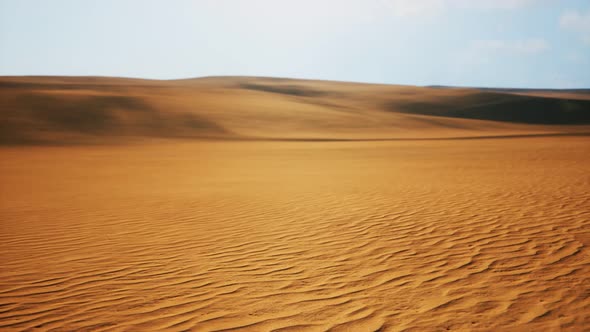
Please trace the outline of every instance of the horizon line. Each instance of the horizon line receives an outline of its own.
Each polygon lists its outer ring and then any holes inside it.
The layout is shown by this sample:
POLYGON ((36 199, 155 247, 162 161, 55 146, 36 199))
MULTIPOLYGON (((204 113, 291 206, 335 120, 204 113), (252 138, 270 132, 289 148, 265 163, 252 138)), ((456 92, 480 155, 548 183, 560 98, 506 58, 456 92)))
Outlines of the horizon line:
POLYGON ((354 81, 326 79, 289 77, 273 76, 232 75, 211 75, 176 78, 151 78, 145 77, 123 76, 93 75, 51 75, 43 74, 37 75, 27 74, 25 75, 0 75, 0 78, 91 78, 102 78, 125 79, 135 80, 158 81, 173 81, 194 80, 212 78, 247 78, 270 79, 283 80, 306 81, 312 81, 329 82, 353 84, 382 85, 391 86, 405 86, 431 88, 471 89, 505 90, 538 91, 563 91, 590 92, 590 87, 562 88, 537 88, 502 86, 486 86, 476 85, 472 86, 464 85, 454 85, 436 84, 418 85, 414 84, 394 83, 354 81))

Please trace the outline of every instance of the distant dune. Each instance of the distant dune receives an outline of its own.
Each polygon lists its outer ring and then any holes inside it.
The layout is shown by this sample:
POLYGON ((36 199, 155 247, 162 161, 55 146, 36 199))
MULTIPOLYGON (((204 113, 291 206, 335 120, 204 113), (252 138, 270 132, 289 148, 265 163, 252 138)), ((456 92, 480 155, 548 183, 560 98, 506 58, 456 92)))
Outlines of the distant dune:
MULTIPOLYGON (((573 99, 590 100, 590 89, 534 89, 512 88, 493 88, 485 87, 481 88, 475 87, 475 89, 490 92, 511 93, 509 94, 526 95, 533 96, 550 97, 566 99, 573 99)), ((427 86, 432 88, 447 89, 457 89, 458 87, 445 86, 437 85, 427 86)))
POLYGON ((452 89, 285 79, 245 77, 215 77, 166 81, 97 77, 2 77, 0 81, 0 144, 58 144, 115 143, 144 138, 285 139, 378 139, 433 138, 582 132, 589 131, 590 119, 590 93, 585 90, 575 92, 576 98, 570 98, 573 92, 567 91, 540 96, 538 91, 532 95, 516 95, 513 90, 452 89))

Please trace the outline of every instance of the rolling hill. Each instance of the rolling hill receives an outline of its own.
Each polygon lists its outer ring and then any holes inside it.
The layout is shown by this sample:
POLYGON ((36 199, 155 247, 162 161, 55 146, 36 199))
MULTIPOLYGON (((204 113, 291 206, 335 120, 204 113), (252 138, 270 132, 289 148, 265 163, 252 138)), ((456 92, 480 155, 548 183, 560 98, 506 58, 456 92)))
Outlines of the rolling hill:
POLYGON ((0 144, 81 144, 120 143, 150 138, 315 140, 402 139, 554 134, 590 132, 590 94, 587 90, 544 93, 536 91, 457 88, 424 87, 253 77, 212 77, 177 80, 148 80, 100 77, 1 77, 0 82, 0 144))

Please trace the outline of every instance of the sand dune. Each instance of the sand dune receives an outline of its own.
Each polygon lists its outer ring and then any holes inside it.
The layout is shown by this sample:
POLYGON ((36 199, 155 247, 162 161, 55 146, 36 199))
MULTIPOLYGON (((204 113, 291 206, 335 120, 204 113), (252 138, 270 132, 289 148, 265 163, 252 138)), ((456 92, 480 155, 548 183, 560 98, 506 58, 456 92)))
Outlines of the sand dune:
POLYGON ((543 123, 530 107, 548 99, 468 89, 445 89, 244 77, 159 81, 104 78, 1 78, 2 138, 0 176, 0 329, 4 331, 142 331, 146 330, 199 331, 531 331, 584 331, 590 324, 590 176, 589 144, 586 101, 552 98, 544 113, 555 122, 543 123), (510 119, 500 105, 511 107, 510 119))
POLYGON ((3 111, 0 120, 0 144, 62 144, 119 142, 123 139, 187 137, 191 138, 272 139, 292 138, 311 139, 430 138, 551 133, 590 132, 590 100, 521 96, 508 93, 484 92, 474 89, 445 89, 267 78, 227 77, 164 81, 105 78, 23 77, 5 77, 0 80, 0 105, 3 111))

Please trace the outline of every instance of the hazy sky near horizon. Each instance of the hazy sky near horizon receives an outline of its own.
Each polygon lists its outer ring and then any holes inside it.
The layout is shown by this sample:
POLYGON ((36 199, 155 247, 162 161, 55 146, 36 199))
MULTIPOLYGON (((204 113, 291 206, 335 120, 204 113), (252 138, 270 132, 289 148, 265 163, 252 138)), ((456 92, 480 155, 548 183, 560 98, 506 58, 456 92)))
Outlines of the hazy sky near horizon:
POLYGON ((590 0, 246 0, 103 0, 99 1, 67 0, 38 1, 30 0, 0 0, 0 75, 100 75, 165 79, 225 75, 269 76, 401 84, 552 88, 590 88, 590 0))

